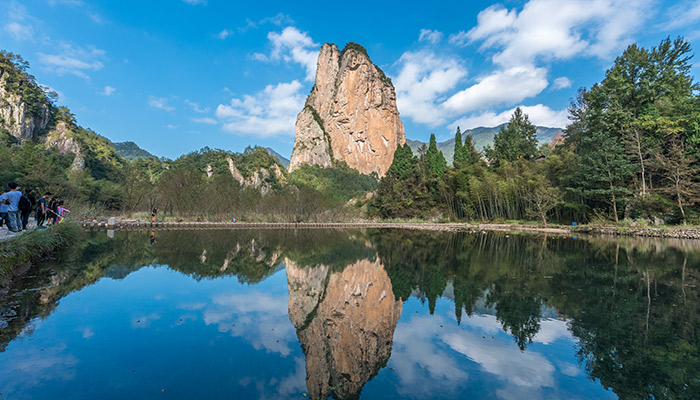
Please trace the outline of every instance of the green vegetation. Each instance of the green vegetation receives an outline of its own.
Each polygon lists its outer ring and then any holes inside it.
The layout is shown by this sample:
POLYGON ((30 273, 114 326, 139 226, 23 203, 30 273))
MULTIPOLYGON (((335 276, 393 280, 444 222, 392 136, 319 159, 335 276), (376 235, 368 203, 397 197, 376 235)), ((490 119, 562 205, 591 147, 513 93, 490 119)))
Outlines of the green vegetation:
POLYGON ((374 191, 377 187, 377 179, 376 174, 368 175, 364 175, 355 170, 348 167, 346 163, 341 162, 334 168, 322 168, 318 166, 304 165, 290 174, 289 178, 289 182, 298 187, 307 187, 317 191, 332 199, 346 202, 356 197, 363 196, 366 192, 374 191))
POLYGON ((136 143, 129 141, 124 142, 119 142, 113 143, 116 153, 128 161, 132 161, 137 159, 141 159, 154 158, 155 156, 139 147, 136 143))
POLYGON ((51 226, 46 229, 30 231, 14 238, 10 238, 0 242, 0 287, 4 287, 8 280, 12 278, 13 269, 23 267, 25 264, 37 261, 48 256, 64 247, 69 246, 76 243, 83 232, 81 227, 77 223, 68 222, 51 226))
POLYGON ((29 63, 16 54, 0 50, 0 85, 3 85, 8 93, 22 98, 29 107, 30 112, 33 116, 38 117, 47 112, 51 98, 55 99, 58 95, 54 92, 50 92, 47 98, 43 88, 36 82, 34 77, 28 73, 29 63))
POLYGON ((562 140, 538 146, 536 130, 522 110, 516 109, 509 123, 501 127, 494 139, 493 147, 486 146, 484 159, 479 155, 469 134, 463 144, 461 130, 457 130, 454 143, 454 165, 448 168, 436 154, 437 147, 433 136, 428 148, 419 149, 417 157, 403 149, 397 150, 392 168, 380 182, 378 192, 370 208, 371 215, 387 218, 421 218, 496 221, 536 218, 546 225, 548 218, 562 223, 600 221, 637 221, 641 223, 699 223, 700 159, 700 88, 690 75, 690 46, 683 39, 667 40, 649 51, 632 44, 615 62, 602 82, 580 92, 570 108, 571 123, 566 129, 562 140))

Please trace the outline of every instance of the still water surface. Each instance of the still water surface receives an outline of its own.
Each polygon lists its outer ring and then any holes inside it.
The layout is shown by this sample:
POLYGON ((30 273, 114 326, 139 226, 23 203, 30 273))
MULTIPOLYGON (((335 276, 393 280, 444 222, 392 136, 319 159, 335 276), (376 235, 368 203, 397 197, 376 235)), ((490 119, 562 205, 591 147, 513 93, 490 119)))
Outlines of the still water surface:
POLYGON ((117 232, 114 238, 96 231, 59 260, 40 265, 0 302, 0 399, 192 399, 196 398, 295 399, 455 399, 462 398, 529 399, 700 398, 700 357, 699 314, 700 242, 605 238, 582 238, 380 230, 358 231, 243 231, 117 232))

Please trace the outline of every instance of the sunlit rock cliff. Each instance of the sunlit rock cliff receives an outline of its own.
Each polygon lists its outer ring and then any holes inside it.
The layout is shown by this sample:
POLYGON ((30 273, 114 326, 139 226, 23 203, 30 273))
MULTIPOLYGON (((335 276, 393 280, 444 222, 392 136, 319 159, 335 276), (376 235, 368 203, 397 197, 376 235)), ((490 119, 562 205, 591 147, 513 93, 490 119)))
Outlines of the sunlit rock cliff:
POLYGON ((391 353, 394 332, 402 309, 402 301, 395 300, 390 279, 380 262, 365 259, 347 267, 341 272, 331 272, 327 266, 300 268, 289 260, 285 260, 289 290, 289 315, 306 356, 306 377, 307 389, 312 400, 327 399, 333 391, 336 399, 357 398, 363 387, 387 362, 391 353))
POLYGON ((335 162, 342 161, 364 174, 375 172, 382 177, 391 165, 396 147, 405 143, 405 133, 396 104, 396 94, 392 83, 381 70, 371 62, 364 47, 350 42, 341 53, 335 44, 326 43, 322 47, 318 58, 315 84, 306 102, 305 107, 297 117, 295 143, 288 170, 292 171, 304 164, 330 166, 335 162))

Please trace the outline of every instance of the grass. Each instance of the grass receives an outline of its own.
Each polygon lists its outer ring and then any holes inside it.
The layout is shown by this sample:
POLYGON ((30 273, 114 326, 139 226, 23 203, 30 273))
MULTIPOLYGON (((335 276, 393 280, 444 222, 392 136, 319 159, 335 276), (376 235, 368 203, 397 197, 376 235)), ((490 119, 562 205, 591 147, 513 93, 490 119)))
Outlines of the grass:
POLYGON ((10 278, 14 268, 36 261, 49 255, 75 242, 83 232, 81 227, 76 222, 66 222, 61 224, 51 226, 46 229, 37 229, 7 240, 0 242, 0 283, 10 278))

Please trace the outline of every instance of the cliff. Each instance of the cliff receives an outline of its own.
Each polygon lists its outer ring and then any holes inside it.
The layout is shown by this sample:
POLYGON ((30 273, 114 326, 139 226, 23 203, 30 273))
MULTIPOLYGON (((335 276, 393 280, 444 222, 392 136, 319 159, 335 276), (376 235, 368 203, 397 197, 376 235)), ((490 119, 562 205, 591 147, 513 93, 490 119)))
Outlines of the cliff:
POLYGON ((0 52, 0 129, 4 131, 19 142, 36 137, 49 123, 51 118, 49 101, 41 88, 34 80, 32 76, 26 73, 27 64, 18 56, 11 53, 0 52))
POLYGON ((331 166, 335 162, 341 161, 364 174, 376 173, 382 177, 391 165, 396 147, 405 143, 405 133, 396 104, 396 94, 392 83, 380 69, 372 63, 365 49, 359 45, 350 42, 341 53, 335 44, 326 43, 322 47, 318 56, 315 84, 302 111, 298 115, 295 128, 295 144, 288 168, 290 172, 305 164, 331 166))
POLYGON ((329 267, 299 268, 289 260, 285 260, 289 290, 289 317, 295 327, 306 356, 306 380, 309 397, 314 400, 326 399, 333 393, 336 399, 358 398, 363 387, 385 365, 391 354, 394 333, 402 308, 402 301, 395 300, 390 279, 380 262, 365 259, 348 266, 341 272, 330 272, 329 267))

